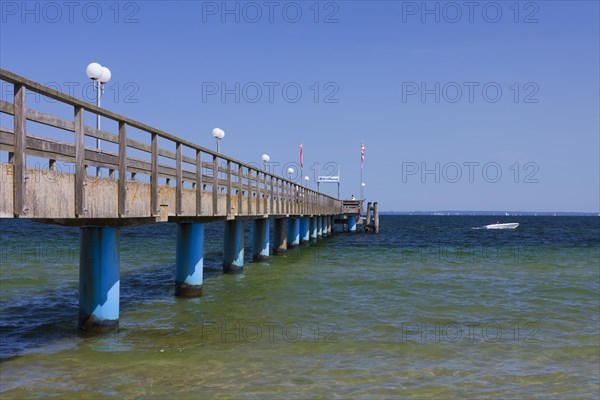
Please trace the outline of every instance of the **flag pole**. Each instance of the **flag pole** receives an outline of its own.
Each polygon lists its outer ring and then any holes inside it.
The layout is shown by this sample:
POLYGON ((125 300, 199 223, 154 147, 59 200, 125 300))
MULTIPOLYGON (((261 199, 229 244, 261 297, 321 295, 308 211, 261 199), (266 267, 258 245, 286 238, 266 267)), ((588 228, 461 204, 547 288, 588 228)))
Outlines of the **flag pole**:
POLYGON ((338 195, 337 197, 339 201, 340 197, 340 193, 341 175, 341 165, 342 164, 338 165, 338 180, 337 184, 338 188, 338 195))
POLYGON ((360 179, 360 199, 364 201, 364 197, 363 178, 364 156, 364 141, 361 141, 361 160, 360 179))
POLYGON ((301 185, 304 179, 303 170, 303 139, 300 146, 300 183, 301 185))

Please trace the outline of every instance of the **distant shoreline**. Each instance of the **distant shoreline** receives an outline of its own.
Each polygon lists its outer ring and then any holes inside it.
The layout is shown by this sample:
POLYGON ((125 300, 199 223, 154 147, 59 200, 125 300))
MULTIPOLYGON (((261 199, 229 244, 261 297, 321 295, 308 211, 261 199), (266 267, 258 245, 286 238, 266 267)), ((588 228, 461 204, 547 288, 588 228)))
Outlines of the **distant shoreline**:
POLYGON ((600 216, 600 213, 584 212, 536 212, 514 211, 380 211, 380 215, 430 216, 511 216, 509 217, 518 216, 575 216, 596 217, 600 216))

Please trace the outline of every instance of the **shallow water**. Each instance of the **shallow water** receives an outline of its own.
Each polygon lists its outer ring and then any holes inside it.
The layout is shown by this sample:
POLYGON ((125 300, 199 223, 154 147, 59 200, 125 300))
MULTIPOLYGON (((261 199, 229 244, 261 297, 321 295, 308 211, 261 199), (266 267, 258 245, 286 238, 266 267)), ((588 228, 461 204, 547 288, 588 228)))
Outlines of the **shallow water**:
MULTIPOLYGON (((593 217, 510 217, 521 225, 515 230, 473 230, 478 226, 496 222, 497 217, 441 217, 382 216, 380 235, 340 233, 265 263, 247 263, 243 275, 221 275, 220 268, 222 225, 207 224, 204 293, 201 299, 174 298, 175 228, 168 224, 123 229, 121 243, 121 315, 119 331, 108 335, 83 337, 76 328, 78 296, 78 230, 12 220, 0 220, 1 354, 0 394, 3 399, 49 397, 114 398, 599 398, 600 219, 593 217)), ((246 231, 246 258, 251 257, 251 230, 246 231)))

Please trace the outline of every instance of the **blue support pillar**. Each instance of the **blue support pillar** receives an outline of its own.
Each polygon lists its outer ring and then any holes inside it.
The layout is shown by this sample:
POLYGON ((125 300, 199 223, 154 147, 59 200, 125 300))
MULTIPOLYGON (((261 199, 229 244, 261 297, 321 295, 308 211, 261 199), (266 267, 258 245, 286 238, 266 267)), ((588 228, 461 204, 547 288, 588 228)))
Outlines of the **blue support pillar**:
POLYGON ((79 283, 79 327, 87 330, 98 331, 110 330, 118 328, 119 314, 120 282, 120 255, 119 251, 120 229, 111 227, 81 227, 80 232, 80 260, 79 283))
POLYGON ((333 216, 329 216, 327 217, 328 221, 328 234, 330 234, 330 236, 333 232, 333 216))
POLYGON ((244 228, 242 220, 230 220, 225 222, 224 238, 223 273, 240 273, 243 271, 244 259, 244 228))
POLYGON ((176 272, 175 295, 185 297, 198 297, 202 295, 203 275, 204 230, 204 224, 200 223, 177 223, 177 230, 176 257, 176 272))
POLYGON ((348 224, 348 230, 351 232, 356 232, 357 219, 355 215, 349 215, 348 218, 347 222, 348 224))
POLYGON ((274 254, 278 255, 282 255, 286 254, 287 248, 287 219, 284 218, 274 219, 274 254))
POLYGON ((295 246, 299 246, 300 244, 300 220, 299 218, 295 218, 294 229, 294 241, 293 245, 295 246))
POLYGON ((308 243, 310 239, 309 222, 309 217, 303 217, 301 218, 300 219, 300 240, 301 244, 306 243, 308 243))
POLYGON ((300 239, 299 218, 288 218, 288 225, 287 229, 288 239, 287 237, 288 248, 292 248, 298 246, 300 243, 300 239))
POLYGON ((330 232, 329 231, 329 217, 327 216, 323 216, 323 233, 322 231, 323 236, 328 236, 330 232))
POLYGON ((261 261, 269 258, 269 249, 270 245, 269 236, 269 219, 266 218, 262 219, 254 219, 254 235, 253 258, 254 261, 261 261))
POLYGON ((318 236, 317 235, 317 229, 318 225, 317 220, 318 217, 311 217, 310 220, 310 239, 316 241, 318 236))
POLYGON ((323 229, 323 218, 322 216, 318 216, 317 219, 317 234, 318 238, 321 238, 323 234, 322 227, 323 229))

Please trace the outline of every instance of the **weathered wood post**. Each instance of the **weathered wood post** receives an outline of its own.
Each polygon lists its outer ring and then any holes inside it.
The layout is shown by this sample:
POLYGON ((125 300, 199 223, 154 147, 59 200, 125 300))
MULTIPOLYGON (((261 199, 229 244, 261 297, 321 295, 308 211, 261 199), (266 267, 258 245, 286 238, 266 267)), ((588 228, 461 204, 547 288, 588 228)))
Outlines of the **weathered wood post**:
POLYGON ((378 202, 374 202, 373 206, 374 218, 374 233, 378 233, 379 231, 379 217, 378 206, 378 202))
POLYGON ((366 214, 366 221, 364 229, 367 233, 370 229, 371 219, 371 202, 369 202, 367 203, 366 214))
POLYGON ((13 211, 15 218, 26 214, 26 143, 27 139, 26 124, 26 90, 24 86, 15 83, 14 88, 14 153, 9 158, 9 162, 13 163, 13 211))

